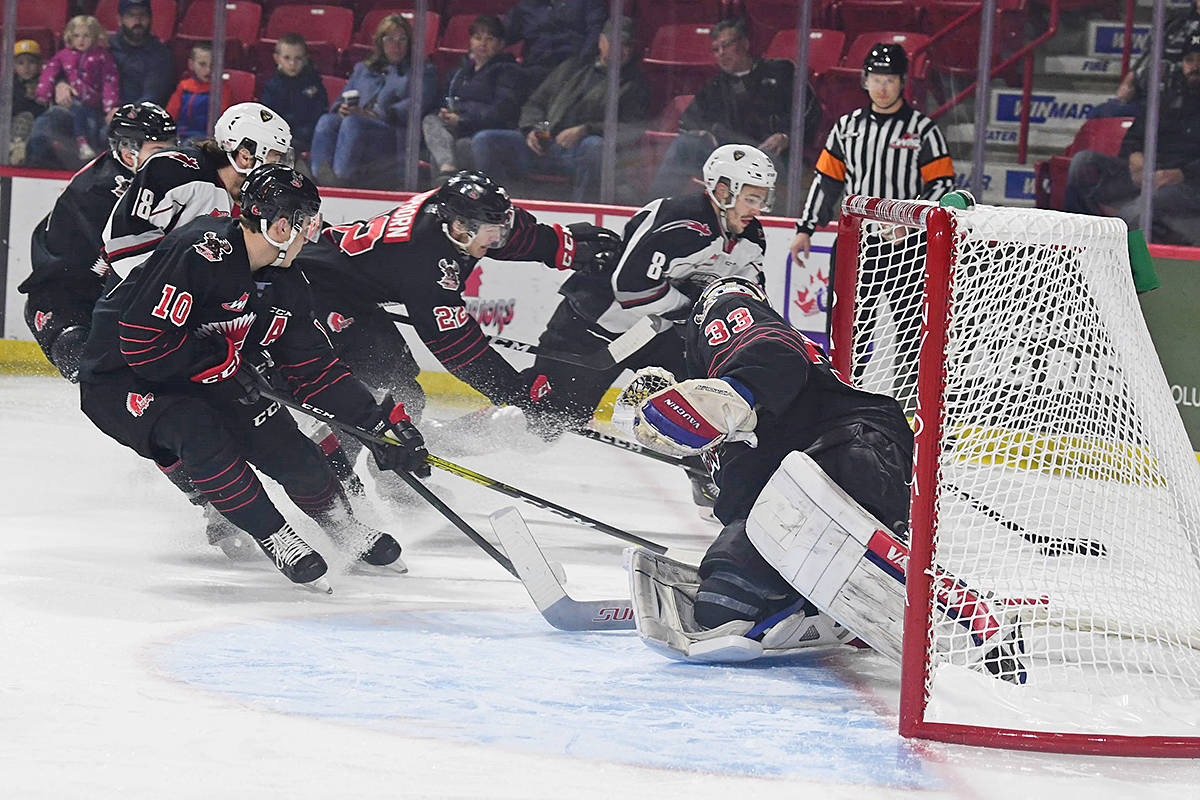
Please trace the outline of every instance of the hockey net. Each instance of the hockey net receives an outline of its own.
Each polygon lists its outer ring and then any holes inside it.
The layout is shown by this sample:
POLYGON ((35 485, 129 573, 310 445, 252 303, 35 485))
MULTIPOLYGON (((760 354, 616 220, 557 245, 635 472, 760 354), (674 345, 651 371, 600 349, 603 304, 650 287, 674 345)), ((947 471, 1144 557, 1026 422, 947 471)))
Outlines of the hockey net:
POLYGON ((831 350, 837 369, 863 388, 897 397, 916 430, 911 543, 901 705, 901 733, 946 741, 1051 750, 1146 755, 1200 755, 1200 472, 1132 288, 1124 222, 1041 210, 977 206, 965 211, 922 203, 850 197, 843 205, 837 248, 831 350), (959 621, 941 618, 930 585, 947 573, 989 596, 1023 643, 1024 683, 997 680, 979 667, 979 656, 959 621))

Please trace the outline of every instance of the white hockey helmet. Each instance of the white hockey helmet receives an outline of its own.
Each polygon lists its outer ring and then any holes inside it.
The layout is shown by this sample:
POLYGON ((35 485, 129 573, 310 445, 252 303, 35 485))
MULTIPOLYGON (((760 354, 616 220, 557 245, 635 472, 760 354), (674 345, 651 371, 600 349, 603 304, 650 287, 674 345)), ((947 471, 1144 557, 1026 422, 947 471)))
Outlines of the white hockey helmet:
POLYGON ((718 298, 727 294, 740 294, 751 298, 759 302, 769 305, 769 301, 764 287, 757 282, 748 278, 740 276, 726 276, 713 281, 703 290, 693 306, 693 321, 698 325, 702 322, 711 307, 718 298))
POLYGON ((264 105, 256 102, 244 102, 232 106, 222 113, 215 125, 214 136, 220 148, 226 152, 235 170, 246 176, 255 168, 267 162, 267 154, 273 151, 280 154, 280 162, 290 166, 294 163, 290 126, 281 116, 264 105), (235 162, 236 151, 242 148, 249 150, 255 162, 248 168, 239 168, 235 162))
POLYGON ((703 177, 707 195, 722 209, 731 208, 743 186, 748 185, 764 187, 769 192, 762 210, 769 211, 774 199, 777 172, 769 156, 757 148, 748 145, 730 144, 718 147, 709 156, 703 167, 703 177), (723 205, 715 198, 715 189, 723 180, 730 188, 730 200, 723 205))

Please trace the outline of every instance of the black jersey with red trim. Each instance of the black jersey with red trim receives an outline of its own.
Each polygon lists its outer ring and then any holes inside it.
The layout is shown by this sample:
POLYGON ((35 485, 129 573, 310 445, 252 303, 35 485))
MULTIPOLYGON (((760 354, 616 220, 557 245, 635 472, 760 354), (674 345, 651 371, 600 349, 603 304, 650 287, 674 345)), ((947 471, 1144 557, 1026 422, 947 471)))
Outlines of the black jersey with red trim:
MULTIPOLYGON (((416 333, 446 369, 498 404, 521 404, 527 401, 527 388, 509 362, 489 346, 488 339, 468 311, 461 291, 479 261, 453 244, 437 212, 432 192, 425 192, 374 218, 326 228, 319 242, 306 245, 296 261, 311 281, 317 307, 334 306, 339 298, 369 304, 404 303, 416 333)), ((560 269, 570 267, 570 257, 564 255, 562 228, 538 223, 526 210, 514 206, 514 227, 504 247, 488 251, 487 258, 515 261, 539 261, 560 269)))
POLYGON ((848 384, 835 370, 822 349, 790 325, 768 305, 743 295, 731 293, 717 297, 699 323, 694 319, 687 324, 686 350, 689 378, 734 378, 751 390, 759 420, 756 430, 760 436, 785 437, 793 449, 804 449, 826 430, 857 422, 865 423, 900 442, 912 437, 901 408, 893 398, 861 390, 848 384))
POLYGON ((242 229, 238 220, 205 217, 192 221, 167 235, 149 259, 97 303, 81 369, 81 381, 103 380, 106 375, 131 370, 145 380, 168 385, 196 386, 202 378, 222 375, 235 359, 235 351, 254 363, 272 363, 299 401, 314 403, 355 422, 367 422, 378 409, 372 394, 333 353, 327 335, 313 316, 310 290, 303 273, 297 269, 268 267, 251 272, 242 229))
MULTIPOLYGON (((718 214, 705 192, 655 200, 639 210, 625 226, 623 252, 612 277, 609 304, 595 319, 606 330, 622 333, 648 314, 674 318, 687 313, 702 288, 716 278, 737 275, 763 283, 762 266, 765 250, 765 236, 761 223, 754 218, 740 234, 724 234, 718 214)), ((573 297, 573 303, 580 312, 588 304, 573 297)), ((571 287, 566 286, 563 293, 570 297, 571 287)))
POLYGON ((205 147, 186 146, 159 151, 144 162, 124 195, 113 209, 103 233, 105 259, 116 274, 123 278, 146 259, 167 233, 201 216, 232 216, 235 204, 220 178, 219 169, 229 164, 227 155, 205 147))
POLYGON ((102 256, 103 231, 113 208, 131 183, 133 172, 106 150, 74 174, 56 201, 52 210, 34 229, 31 239, 32 273, 18 287, 18 291, 28 294, 41 290, 60 292, 83 303, 94 304, 100 295, 108 268, 102 256))

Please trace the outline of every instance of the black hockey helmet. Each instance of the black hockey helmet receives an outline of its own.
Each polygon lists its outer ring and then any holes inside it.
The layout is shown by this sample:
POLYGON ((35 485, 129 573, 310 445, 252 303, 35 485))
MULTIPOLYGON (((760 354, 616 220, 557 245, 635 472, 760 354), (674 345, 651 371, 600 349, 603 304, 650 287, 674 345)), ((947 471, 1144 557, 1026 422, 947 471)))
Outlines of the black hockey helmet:
POLYGON ((864 60, 863 72, 869 74, 897 75, 902 76, 906 75, 909 66, 906 51, 900 45, 893 43, 886 43, 880 42, 873 47, 864 60))
POLYGON ((139 103, 128 103, 120 106, 114 111, 112 119, 109 124, 108 141, 110 149, 115 157, 119 157, 122 151, 138 152, 146 141, 161 142, 172 145, 177 141, 177 125, 169 113, 160 106, 152 102, 144 101, 139 103))
POLYGON ((747 296, 761 303, 769 304, 765 288, 758 282, 742 276, 728 276, 715 279, 704 288, 693 306, 693 321, 699 325, 716 299, 724 295, 733 293, 747 296))
POLYGON ((460 171, 447 180, 434 196, 439 217, 448 224, 458 220, 474 237, 484 225, 495 225, 500 227, 500 239, 493 247, 503 246, 512 230, 514 214, 512 203, 505 189, 481 171, 460 171))
POLYGON ((309 241, 315 241, 320 229, 320 196, 316 186, 310 179, 295 169, 282 163, 268 163, 255 168, 249 174, 241 190, 241 213, 244 220, 252 222, 257 220, 259 230, 265 235, 269 226, 282 217, 290 221, 293 232, 286 243, 278 243, 268 237, 269 241, 285 250, 297 234, 302 232, 309 241))

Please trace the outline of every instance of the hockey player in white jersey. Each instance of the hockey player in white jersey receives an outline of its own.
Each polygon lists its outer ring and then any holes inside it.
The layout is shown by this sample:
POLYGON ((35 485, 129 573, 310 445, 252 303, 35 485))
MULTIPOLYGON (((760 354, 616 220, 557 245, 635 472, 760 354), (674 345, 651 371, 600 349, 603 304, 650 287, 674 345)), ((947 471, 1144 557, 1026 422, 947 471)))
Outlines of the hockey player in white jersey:
POLYGON ((114 273, 122 279, 147 259, 160 240, 173 229, 201 216, 231 216, 247 175, 263 163, 292 163, 291 128, 277 113, 259 103, 241 103, 232 106, 219 117, 214 130, 214 138, 163 151, 148 159, 112 212, 104 231, 104 256, 114 273))

